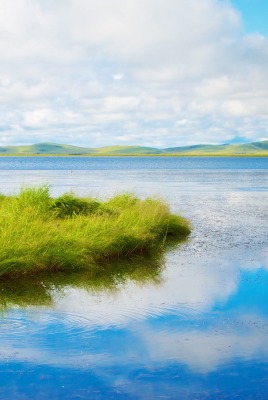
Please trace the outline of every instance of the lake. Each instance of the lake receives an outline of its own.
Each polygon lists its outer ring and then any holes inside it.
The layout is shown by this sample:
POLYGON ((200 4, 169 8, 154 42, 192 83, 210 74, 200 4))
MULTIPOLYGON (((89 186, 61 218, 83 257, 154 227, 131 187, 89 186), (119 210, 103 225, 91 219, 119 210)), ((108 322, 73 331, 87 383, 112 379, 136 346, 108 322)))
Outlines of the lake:
POLYGON ((102 267, 108 271, 93 282, 84 274, 26 279, 15 282, 0 281, 0 399, 7 399, 221 399, 267 399, 268 385, 268 158, 132 157, 80 157, 0 157, 0 181, 2 194, 17 193, 22 186, 48 183, 54 196, 71 190, 79 194, 103 198, 127 191, 135 193, 141 197, 154 196, 161 197, 169 203, 172 211, 183 215, 191 221, 192 233, 188 241, 169 248, 158 260, 139 259, 102 267))

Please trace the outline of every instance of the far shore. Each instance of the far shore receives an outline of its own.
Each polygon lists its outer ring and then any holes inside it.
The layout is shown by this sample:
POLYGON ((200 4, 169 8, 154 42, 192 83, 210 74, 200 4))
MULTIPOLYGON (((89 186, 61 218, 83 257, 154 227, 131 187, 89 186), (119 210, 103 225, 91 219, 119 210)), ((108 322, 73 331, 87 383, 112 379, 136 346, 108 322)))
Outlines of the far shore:
POLYGON ((182 154, 178 153, 170 154, 171 153, 165 154, 107 154, 103 153, 99 154, 51 154, 47 153, 29 154, 24 154, 20 153, 16 154, 12 154, 0 153, 0 157, 160 157, 158 158, 165 157, 183 157, 181 158, 190 157, 210 157, 225 158, 232 157, 239 158, 243 157, 244 158, 261 157, 263 158, 268 157, 268 152, 264 153, 260 153, 256 154, 252 153, 246 154, 205 154, 182 154))

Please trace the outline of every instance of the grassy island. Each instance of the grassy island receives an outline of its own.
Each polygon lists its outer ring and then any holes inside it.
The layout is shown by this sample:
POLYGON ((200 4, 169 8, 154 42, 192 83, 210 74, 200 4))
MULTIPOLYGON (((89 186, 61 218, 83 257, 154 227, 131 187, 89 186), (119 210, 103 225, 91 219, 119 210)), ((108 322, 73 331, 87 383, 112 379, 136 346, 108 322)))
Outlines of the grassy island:
POLYGON ((125 258, 137 254, 151 254, 162 249, 168 237, 179 239, 185 238, 190 232, 189 223, 183 218, 170 212, 168 206, 160 200, 147 198, 143 201, 130 194, 122 194, 102 202, 95 199, 78 197, 72 193, 67 193, 57 198, 51 198, 48 185, 35 188, 23 188, 17 196, 8 196, 0 195, 0 276, 18 276, 27 274, 32 275, 43 271, 95 269, 106 260, 125 258))

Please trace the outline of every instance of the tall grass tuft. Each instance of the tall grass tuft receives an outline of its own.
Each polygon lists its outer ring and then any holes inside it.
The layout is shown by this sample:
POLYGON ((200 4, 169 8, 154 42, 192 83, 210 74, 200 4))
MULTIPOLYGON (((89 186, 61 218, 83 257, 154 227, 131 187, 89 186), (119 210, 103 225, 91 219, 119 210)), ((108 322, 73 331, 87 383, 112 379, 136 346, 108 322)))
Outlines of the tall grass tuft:
POLYGON ((171 214, 167 205, 159 200, 151 199, 141 200, 130 194, 123 194, 103 202, 88 198, 80 198, 71 193, 65 194, 55 199, 50 196, 48 185, 31 188, 23 188, 17 196, 0 196, 0 276, 7 275, 17 276, 28 274, 34 274, 40 271, 72 270, 96 268, 97 263, 101 261, 129 257, 135 254, 151 254, 162 249, 166 238, 170 236, 180 239, 186 238, 190 231, 188 222, 181 217, 171 214))

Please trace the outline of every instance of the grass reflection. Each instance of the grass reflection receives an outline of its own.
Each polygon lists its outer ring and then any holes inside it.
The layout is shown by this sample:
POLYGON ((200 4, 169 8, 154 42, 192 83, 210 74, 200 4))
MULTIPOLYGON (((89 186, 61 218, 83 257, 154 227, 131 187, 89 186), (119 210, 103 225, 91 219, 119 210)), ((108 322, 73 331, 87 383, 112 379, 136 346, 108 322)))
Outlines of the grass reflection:
POLYGON ((115 292, 130 280, 139 285, 149 284, 159 285, 162 281, 162 273, 164 266, 164 260, 163 256, 146 258, 142 257, 136 257, 130 260, 126 260, 114 262, 107 262, 100 264, 95 268, 89 270, 64 272, 60 271, 56 274, 42 272, 33 276, 28 276, 20 277, 19 282, 17 278, 3 277, 0 280, 0 309, 3 311, 12 308, 23 308, 35 306, 45 306, 49 307, 53 306, 55 297, 59 295, 63 295, 65 289, 70 288, 84 289, 92 293, 96 293, 102 291, 115 292))

